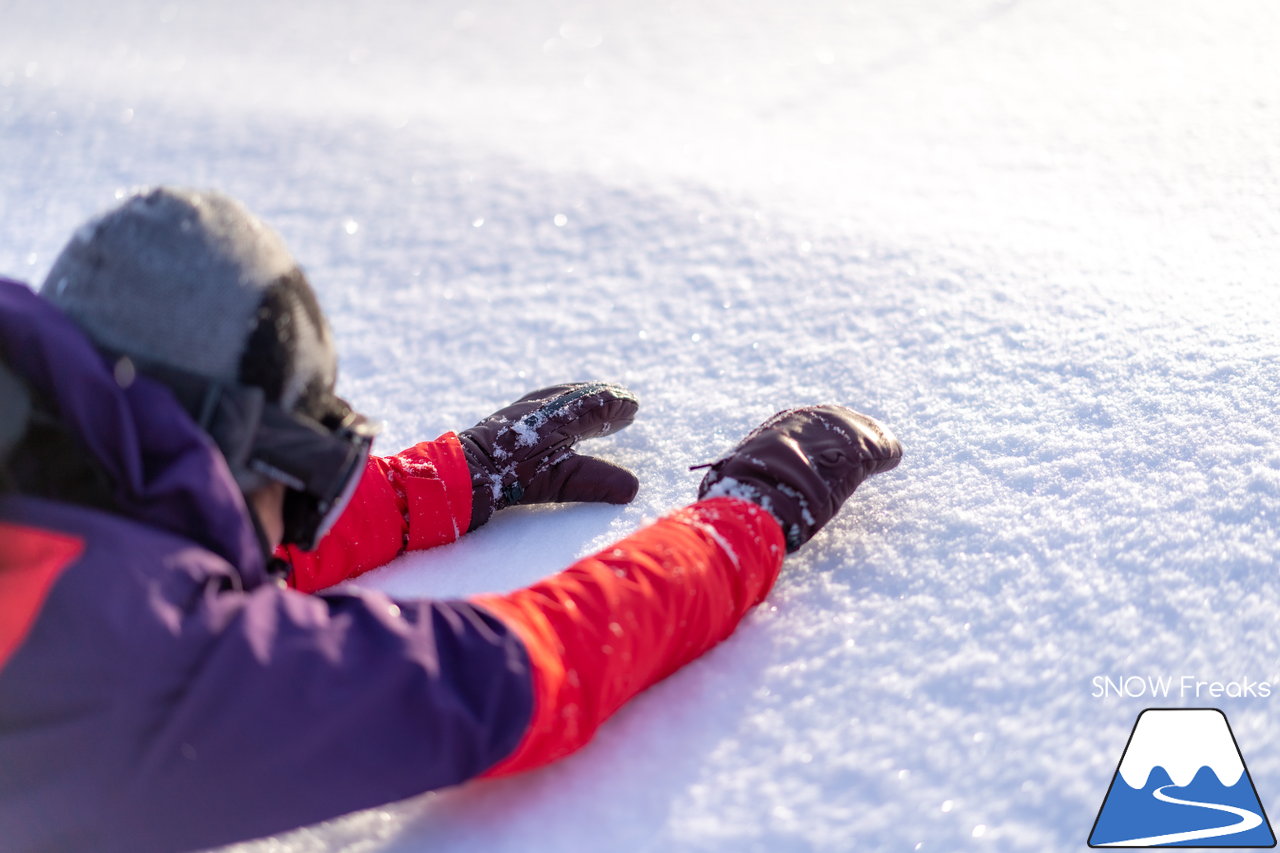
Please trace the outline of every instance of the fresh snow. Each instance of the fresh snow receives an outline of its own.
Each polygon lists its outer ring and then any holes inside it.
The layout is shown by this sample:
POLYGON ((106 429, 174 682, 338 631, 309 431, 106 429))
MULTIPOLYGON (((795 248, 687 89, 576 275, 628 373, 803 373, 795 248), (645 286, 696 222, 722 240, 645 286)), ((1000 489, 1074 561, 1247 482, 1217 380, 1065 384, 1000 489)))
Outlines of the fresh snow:
POLYGON ((1082 849, 1138 711, 1150 705, 1220 707, 1228 714, 1264 806, 1280 813, 1280 731, 1272 695, 1097 696, 1098 676, 1280 684, 1280 438, 1280 203, 1280 8, 1271 2, 932 0, 782 4, 753 0, 623 4, 482 0, 466 3, 0 1, 0 271, 38 282, 78 224, 132 187, 163 182, 224 188, 266 217, 303 261, 329 313, 342 350, 341 392, 386 423, 383 452, 472 423, 533 388, 573 379, 623 382, 643 403, 633 427, 589 446, 640 474, 643 487, 633 506, 512 509, 455 545, 403 558, 365 581, 397 595, 457 595, 522 586, 690 501, 707 463, 777 409, 817 401, 843 402, 883 419, 906 447, 900 468, 870 481, 827 529, 788 562, 776 590, 727 643, 628 705, 581 754, 524 777, 466 785, 236 848, 237 853, 336 851, 1061 851, 1082 849))

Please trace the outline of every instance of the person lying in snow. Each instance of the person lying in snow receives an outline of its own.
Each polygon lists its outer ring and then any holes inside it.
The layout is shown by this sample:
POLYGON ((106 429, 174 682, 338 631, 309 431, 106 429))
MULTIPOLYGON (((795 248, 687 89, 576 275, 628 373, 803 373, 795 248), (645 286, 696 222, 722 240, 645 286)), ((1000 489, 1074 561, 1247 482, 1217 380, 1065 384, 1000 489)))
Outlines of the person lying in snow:
POLYGON ((0 281, 0 387, 5 411, 0 423, 0 685, 0 837, 6 850, 149 851, 205 847, 270 834, 472 779, 526 771, 578 750, 623 703, 724 639, 771 588, 785 556, 813 537, 864 479, 898 464, 901 445, 872 419, 835 405, 794 409, 770 418, 705 473, 695 502, 529 588, 459 600, 401 600, 351 586, 321 591, 410 551, 449 543, 513 504, 571 501, 629 502, 638 488, 630 471, 576 452, 576 442, 625 428, 638 411, 633 394, 606 383, 565 384, 537 390, 475 425, 386 457, 370 456, 371 426, 335 394, 336 358, 327 324, 307 282, 278 236, 234 201, 217 193, 159 189, 133 197, 76 231, 37 294, 20 282, 0 281))

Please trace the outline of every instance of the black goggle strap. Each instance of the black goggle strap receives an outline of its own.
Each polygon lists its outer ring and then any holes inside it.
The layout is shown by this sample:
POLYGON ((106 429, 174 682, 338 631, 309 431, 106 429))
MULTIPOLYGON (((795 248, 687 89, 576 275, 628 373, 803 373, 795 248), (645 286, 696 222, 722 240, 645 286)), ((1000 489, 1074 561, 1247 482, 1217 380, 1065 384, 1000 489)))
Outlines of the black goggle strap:
POLYGON ((352 411, 346 403, 335 397, 333 402, 341 409, 333 416, 331 428, 302 414, 286 412, 273 404, 264 407, 256 438, 247 464, 248 468, 285 484, 288 488, 317 498, 321 513, 327 512, 347 490, 354 475, 362 472, 369 455, 373 439, 377 432, 376 426, 352 411))

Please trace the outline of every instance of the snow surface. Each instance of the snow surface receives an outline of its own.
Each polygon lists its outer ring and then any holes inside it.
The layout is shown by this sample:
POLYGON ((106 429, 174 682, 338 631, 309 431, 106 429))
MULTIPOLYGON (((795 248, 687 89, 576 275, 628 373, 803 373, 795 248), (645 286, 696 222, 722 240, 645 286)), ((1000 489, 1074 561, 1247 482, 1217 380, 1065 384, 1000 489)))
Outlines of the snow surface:
POLYGON ((980 0, 778 4, 757 0, 639 3, 181 2, 0 1, 0 271, 38 281, 77 224, 132 186, 164 182, 225 188, 275 225, 309 270, 343 347, 341 392, 388 423, 384 451, 469 424, 535 387, 594 377, 628 384, 643 402, 637 423, 594 447, 642 476, 633 506, 509 510, 460 544, 403 558, 368 581, 395 594, 452 595, 524 585, 689 500, 706 462, 778 408, 841 401, 884 419, 906 446, 902 466, 864 486, 846 511, 788 564, 776 590, 727 643, 630 704, 578 756, 522 778, 463 786, 237 848, 237 852, 993 850, 1081 850, 1138 710, 1152 704, 1225 708, 1265 807, 1280 813, 1280 728, 1270 698, 1095 696, 1097 675, 1279 682, 1280 354, 1276 271, 1280 269, 1280 7, 1268 2, 980 0))

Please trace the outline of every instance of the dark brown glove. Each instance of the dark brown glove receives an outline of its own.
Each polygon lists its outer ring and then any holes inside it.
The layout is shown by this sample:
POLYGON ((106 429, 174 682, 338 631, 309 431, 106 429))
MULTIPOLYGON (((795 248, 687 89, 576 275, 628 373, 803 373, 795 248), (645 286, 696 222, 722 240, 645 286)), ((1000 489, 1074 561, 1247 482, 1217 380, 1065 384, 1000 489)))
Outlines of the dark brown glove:
POLYGON ((754 502, 774 515, 782 527, 789 553, 797 550, 836 514, 844 502, 867 477, 895 468, 903 454, 900 443, 874 419, 841 406, 825 405, 786 410, 771 417, 739 443, 730 453, 713 464, 700 485, 699 498, 734 497, 754 502))
POLYGON ((494 511, 517 504, 586 501, 620 504, 631 502, 638 489, 638 481, 632 473, 603 459, 579 455, 572 450, 577 440, 607 435, 632 423, 639 405, 634 395, 619 386, 602 383, 577 383, 553 386, 530 393, 458 435, 472 474, 473 500, 471 531, 485 523, 494 511))

